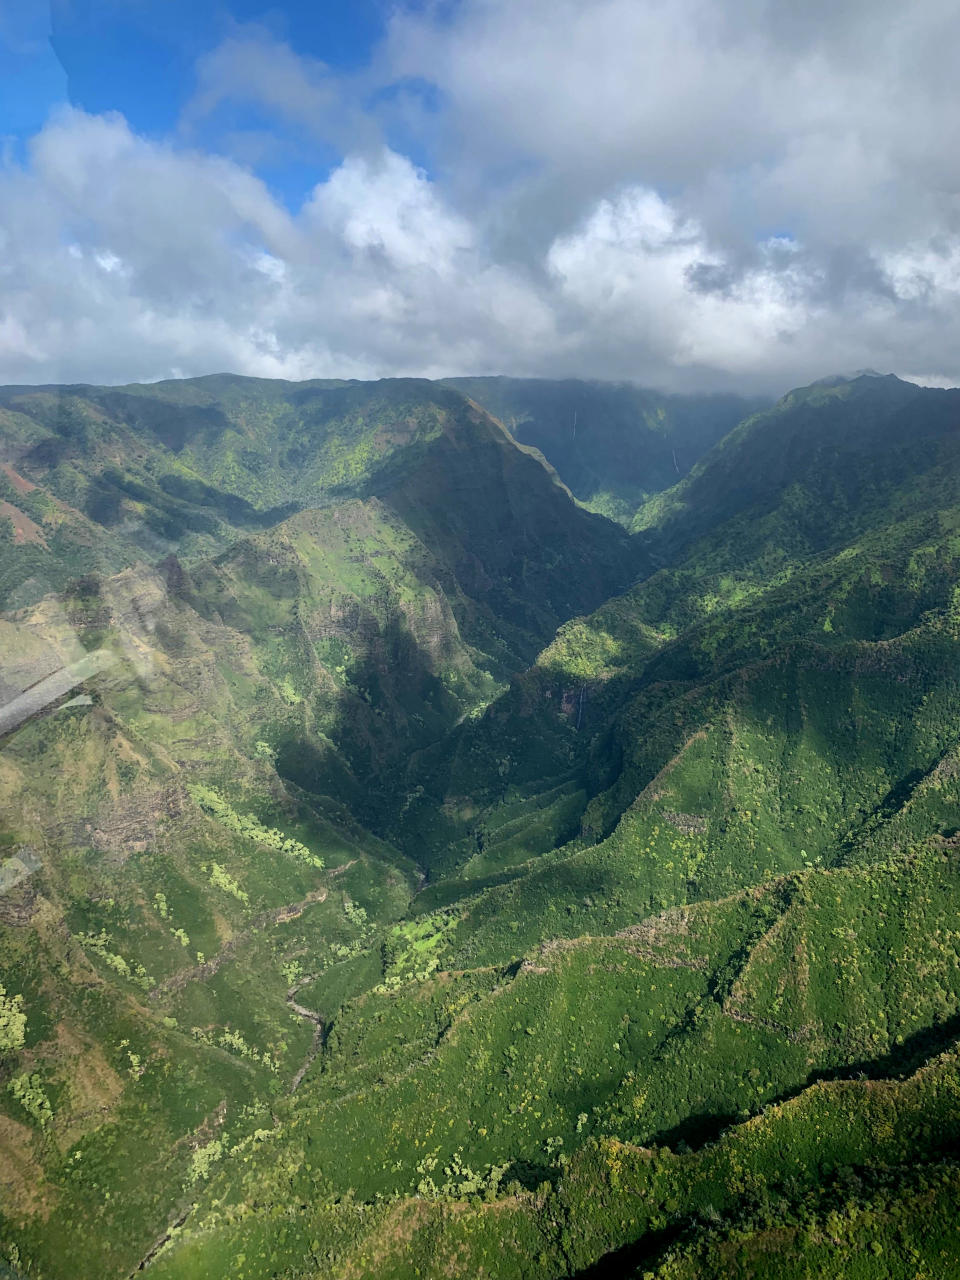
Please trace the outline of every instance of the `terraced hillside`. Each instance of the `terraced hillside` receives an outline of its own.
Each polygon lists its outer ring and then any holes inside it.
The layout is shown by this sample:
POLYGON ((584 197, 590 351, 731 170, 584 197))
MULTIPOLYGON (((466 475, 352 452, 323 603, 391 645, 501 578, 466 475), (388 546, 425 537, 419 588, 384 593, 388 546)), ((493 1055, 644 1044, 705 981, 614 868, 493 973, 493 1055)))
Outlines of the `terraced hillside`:
MULTIPOLYGON (((124 531, 128 569, 79 576, 3 618, 4 682, 13 693, 92 654, 102 655, 75 702, 20 723, 0 748, 4 852, 0 906, 0 1172, 6 1258, 21 1275, 193 1278, 490 1276, 954 1275, 960 1248, 952 1213, 960 1119, 960 612, 960 395, 869 377, 815 385, 744 421, 676 486, 637 512, 633 537, 577 506, 544 466, 474 405, 424 384, 349 388, 361 478, 325 482, 337 453, 324 437, 285 488, 260 443, 261 490, 235 488, 269 527, 220 527, 148 565, 124 531), (383 397, 397 395, 421 429, 383 425, 383 397)), ((298 393, 228 384, 234 423, 298 393)), ((159 452, 160 412, 124 428, 159 452)), ((204 435, 213 480, 231 490, 216 445, 204 435)), ((169 402, 200 392, 170 384, 169 402)))

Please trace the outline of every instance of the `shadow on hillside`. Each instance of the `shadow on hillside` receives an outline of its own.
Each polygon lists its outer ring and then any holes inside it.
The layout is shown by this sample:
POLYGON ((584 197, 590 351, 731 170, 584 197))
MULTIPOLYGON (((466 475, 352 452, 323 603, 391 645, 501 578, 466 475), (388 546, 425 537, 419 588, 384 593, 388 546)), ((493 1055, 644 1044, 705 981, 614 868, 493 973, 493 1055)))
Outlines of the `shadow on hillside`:
POLYGON ((673 1150, 696 1150, 718 1139, 727 1128, 738 1123, 743 1117, 735 1113, 713 1113, 705 1112, 690 1116, 671 1128, 658 1132, 646 1145, 667 1147, 673 1150))
MULTIPOLYGON (((794 1098, 816 1083, 865 1080, 904 1079, 912 1075, 926 1063, 953 1046, 960 1036, 960 1013, 942 1022, 917 1031, 885 1055, 813 1071, 800 1085, 768 1100, 768 1105, 777 1105, 794 1098)), ((686 1149, 697 1150, 720 1138, 726 1129, 740 1121, 741 1117, 735 1114, 717 1112, 690 1116, 680 1123, 651 1137, 646 1145, 667 1147, 676 1150, 682 1143, 686 1149)))
POLYGON ((913 1074, 928 1061, 952 1047, 960 1036, 960 1013, 952 1017, 916 1032, 886 1054, 874 1059, 867 1059, 812 1073, 803 1088, 818 1082, 861 1078, 872 1079, 903 1079, 913 1074))
MULTIPOLYGON (((889 1053, 877 1058, 811 1073, 804 1084, 774 1100, 777 1104, 795 1097, 813 1084, 824 1081, 902 1079, 910 1076, 926 1063, 953 1046, 960 1034, 960 1013, 936 1025, 917 1032, 889 1053)), ((605 1255, 592 1265, 573 1274, 570 1280, 597 1280, 620 1277, 626 1280, 641 1274, 641 1267, 655 1265, 689 1228, 690 1221, 675 1222, 657 1231, 651 1231, 605 1255)), ((726 1128, 738 1122, 737 1116, 718 1114, 697 1115, 651 1139, 649 1145, 676 1147, 682 1144, 692 1150, 706 1145, 720 1137, 726 1128)), ((955 1149, 955 1136, 951 1131, 939 1135, 933 1135, 924 1153, 924 1158, 952 1153, 955 1149)))
MULTIPOLYGON (((280 775, 313 796, 339 796, 347 799, 363 822, 383 838, 392 838, 408 785, 406 774, 411 757, 445 738, 463 717, 464 705, 448 688, 438 670, 443 664, 431 653, 428 639, 415 635, 404 616, 396 614, 381 618, 357 602, 340 623, 343 641, 352 650, 349 673, 341 690, 325 692, 327 722, 322 739, 299 726, 280 738, 277 766, 280 775)), ((313 655, 307 642, 301 661, 307 671, 313 655)))
POLYGON ((639 1268, 656 1260, 670 1246, 676 1243, 684 1229, 680 1223, 662 1229, 645 1233, 641 1239, 626 1244, 602 1257, 589 1267, 571 1274, 571 1280, 615 1280, 619 1278, 626 1280, 640 1274, 639 1268))

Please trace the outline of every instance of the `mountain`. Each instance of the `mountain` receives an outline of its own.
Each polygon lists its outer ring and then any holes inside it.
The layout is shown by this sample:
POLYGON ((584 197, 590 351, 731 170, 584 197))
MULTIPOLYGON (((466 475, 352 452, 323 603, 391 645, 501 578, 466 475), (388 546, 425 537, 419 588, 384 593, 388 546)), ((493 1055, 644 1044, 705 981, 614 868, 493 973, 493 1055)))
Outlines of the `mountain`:
MULTIPOLYGON (((122 392, 173 407, 123 422, 106 389, 82 389, 87 439, 66 464, 32 453, 42 428, 23 388, 0 395, 17 419, 4 446, 14 474, 65 504, 56 469, 67 464, 89 488, 113 466, 120 514, 71 505, 129 564, 82 571, 64 554, 63 587, 7 609, 0 622, 6 700, 20 709, 0 745, 0 1137, 1 1237, 15 1275, 194 1278, 509 1276, 950 1275, 960 1248, 954 1218, 960 1126, 960 845, 960 396, 874 376, 815 383, 740 422, 673 487, 638 508, 631 533, 577 505, 554 473, 455 388, 427 383, 278 385, 219 379, 122 392), (133 516, 160 510, 158 480, 190 467, 209 490, 190 490, 215 527, 166 539, 151 563, 133 516), (128 472, 154 478, 148 499, 124 489, 128 472), (229 425, 196 414, 214 398, 229 425), (257 516, 229 519, 228 494, 257 516)), ((27 543, 9 540, 3 564, 15 566, 27 543)))
POLYGON ((427 526, 466 572, 495 573, 495 588, 514 611, 548 608, 581 607, 620 581, 610 563, 622 555, 626 540, 604 523, 575 511, 535 455, 513 445, 500 425, 453 390, 421 380, 387 380, 373 384, 325 382, 287 383, 220 375, 192 380, 116 388, 0 388, 4 472, 0 484, 8 520, 3 599, 18 603, 36 597, 23 587, 33 577, 58 589, 74 574, 120 568, 145 557, 208 555, 233 543, 240 533, 270 528, 296 510, 323 507, 350 497, 378 497, 415 525, 427 526), (556 567, 573 542, 602 576, 595 586, 556 567), (533 541, 558 544, 554 568, 524 554, 533 541), (538 573, 545 581, 526 584, 525 572, 538 573), (568 514, 575 536, 563 527, 568 514))
POLYGON ((584 381, 481 377, 446 379, 446 384, 463 392, 505 424, 517 441, 540 450, 576 496, 592 509, 627 523, 645 499, 674 485, 715 444, 743 419, 770 404, 767 400, 728 394, 681 395, 664 393, 631 385, 584 381))

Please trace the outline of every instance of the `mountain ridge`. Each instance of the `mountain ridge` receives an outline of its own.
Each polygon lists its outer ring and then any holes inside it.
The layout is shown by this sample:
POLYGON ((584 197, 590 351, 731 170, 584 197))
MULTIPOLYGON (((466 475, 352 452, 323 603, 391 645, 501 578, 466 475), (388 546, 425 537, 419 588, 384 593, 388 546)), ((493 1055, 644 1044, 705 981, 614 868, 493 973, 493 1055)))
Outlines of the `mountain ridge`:
MULTIPOLYGON (((643 502, 633 534, 581 508, 537 458, 455 390, 412 382, 308 398, 301 425, 277 388, 233 404, 216 482, 279 465, 259 486, 266 502, 298 465, 302 506, 265 528, 188 530, 151 566, 118 522, 132 564, 115 571, 104 560, 0 618, 10 688, 86 652, 112 655, 79 706, 51 706, 0 744, 1 846, 15 882, 0 898, 0 1009, 13 1029, 22 998, 23 1040, 0 1049, 1 1232, 11 1265, 99 1280, 145 1267, 163 1280, 246 1278, 504 1274, 553 1280, 572 1274, 727 1275, 741 1253, 757 1275, 822 1262, 829 1238, 868 1267, 941 1267, 954 1231, 943 1208, 953 1187, 960 994, 955 840, 960 826, 960 456, 960 396, 877 378, 797 390, 733 428, 670 490, 643 502), (235 452, 234 437, 266 422, 254 462, 235 452), (935 1203, 937 1228, 923 1237, 923 1206, 935 1203)), ((132 427, 70 405, 64 433, 45 402, 27 422, 5 418, 8 448, 87 431, 96 458, 132 427)), ((144 458, 169 458, 154 445, 134 457, 148 497, 113 484, 123 512, 161 510, 144 458)), ((173 407, 163 429, 201 455, 213 445, 173 407)))

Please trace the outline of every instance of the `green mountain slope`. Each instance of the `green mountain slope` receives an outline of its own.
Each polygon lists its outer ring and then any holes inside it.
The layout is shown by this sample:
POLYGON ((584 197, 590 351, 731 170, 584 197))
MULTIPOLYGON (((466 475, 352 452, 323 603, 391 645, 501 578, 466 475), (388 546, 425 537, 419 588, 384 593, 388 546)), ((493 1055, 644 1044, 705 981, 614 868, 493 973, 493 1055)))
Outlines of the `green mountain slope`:
MULTIPOLYGON (((396 994, 347 1012, 341 1037, 352 1022, 364 1031, 333 1042, 326 1067, 272 1140, 213 1182, 192 1223, 157 1264, 160 1276, 218 1276, 231 1256, 242 1254, 259 1274, 300 1265, 308 1275, 511 1274, 550 1277, 578 1274, 621 1250, 623 1275, 689 1237, 691 1219, 715 1237, 725 1218, 781 1226, 810 1223, 816 1191, 829 1204, 830 1183, 857 1169, 883 1193, 887 1212, 896 1214, 916 1175, 938 1177, 938 1164, 956 1148, 958 1080, 955 1054, 911 1076, 912 1063, 938 1047, 935 1035, 922 1043, 907 1030, 914 1010, 899 1010, 900 989, 878 1004, 876 978, 862 962, 877 946, 911 972, 914 942, 956 916, 950 889, 937 906, 938 921, 919 916, 904 934, 889 924, 882 939, 872 933, 884 909, 862 901, 889 895, 907 912, 956 882, 956 866, 938 854, 880 876, 815 873, 771 888, 768 904, 744 898, 656 921, 618 938, 586 940, 538 954, 512 978, 501 971, 493 988, 450 975, 420 983, 416 1002, 396 994), (859 1023, 872 1055, 857 1059, 849 1080, 808 1084, 829 1069, 800 1009, 780 992, 773 952, 799 942, 813 963, 804 995, 832 1000, 837 1027, 859 1023), (864 938, 861 951, 833 935, 851 926, 864 938), (682 1109, 699 1117, 696 1125, 668 1125, 682 1109), (887 1033, 895 1051, 873 1057, 887 1033), (863 1073, 889 1077, 885 1083, 863 1083, 863 1073), (395 1028, 409 1035, 403 1058, 395 1028), (417 1037, 422 1064, 410 1064, 417 1037), (748 985, 758 1002, 741 1003, 748 985)), ((956 972, 956 947, 930 940, 922 953, 936 989, 945 974, 956 972)), ((947 1222, 940 1229, 953 1248, 956 1240, 947 1222)))
MULTIPOLYGON (((82 1250, 92 1277, 133 1265, 191 1184, 193 1152, 226 1123, 250 1127, 299 1078, 342 1000, 380 974, 369 937, 404 911, 418 878, 416 866, 368 831, 403 801, 405 757, 487 702, 567 615, 625 581, 636 559, 622 530, 578 508, 537 459, 520 451, 497 424, 453 393, 419 385, 352 389, 327 415, 312 444, 328 482, 340 457, 337 501, 310 478, 272 476, 265 451, 246 466, 249 483, 326 503, 280 520, 240 497, 208 537, 144 536, 195 429, 207 472, 229 484, 230 427, 196 410, 197 388, 164 387, 177 412, 140 421, 109 392, 84 389, 81 440, 63 452, 87 495, 71 515, 91 554, 86 562, 44 544, 38 573, 23 541, 9 540, 4 563, 26 598, 59 579, 63 592, 7 614, 2 633, 4 695, 28 717, 8 720, 2 752, 3 984, 26 1008, 26 1028, 2 1049, 6 1213, 12 1222, 36 1218, 47 1269, 82 1250), (296 992, 322 971, 325 991, 305 1005, 296 992), (108 483, 122 496, 114 509, 87 498, 108 483), (200 553, 246 528, 245 535, 212 560, 200 553), (145 496, 135 477, 159 473, 168 479, 145 496), (357 457, 348 469, 334 432, 347 435, 357 457), (138 1196, 120 1194, 133 1167, 142 1185, 138 1196), (143 554, 170 549, 178 550, 149 568, 143 554)), ((42 532, 63 510, 59 422, 52 422, 43 449, 25 448, 22 423, 4 441, 17 494, 36 495, 42 532)), ((213 380, 238 423, 265 410, 234 396, 236 380, 213 380)), ((9 397, 40 417, 64 398, 19 390, 9 397)), ((312 424, 293 424, 286 401, 286 429, 311 440, 312 424)), ((224 491, 207 486, 190 492, 208 505, 224 491)))
POLYGON ((788 553, 824 549, 833 541, 884 523, 892 500, 904 511, 915 511, 916 480, 920 475, 951 485, 955 475, 958 392, 922 388, 892 376, 863 375, 850 379, 828 379, 791 393, 770 409, 745 420, 698 462, 689 475, 667 494, 655 497, 635 521, 636 528, 656 527, 673 553, 707 532, 715 542, 718 528, 728 521, 749 539, 739 557, 773 539, 788 553))
MULTIPOLYGON (((882 641, 902 635, 931 608, 951 610, 960 474, 957 446, 960 399, 955 392, 929 392, 894 379, 865 378, 787 397, 777 409, 746 422, 700 464, 690 478, 647 506, 645 519, 662 510, 662 524, 647 531, 651 553, 672 563, 590 617, 566 624, 538 662, 480 724, 466 726, 426 775, 422 839, 462 865, 481 842, 488 854, 472 868, 492 870, 491 836, 511 859, 516 829, 503 827, 525 806, 536 805, 540 818, 522 823, 526 836, 516 853, 544 851, 582 825, 589 840, 608 833, 621 812, 687 739, 670 720, 697 731, 704 712, 689 716, 690 705, 722 673, 759 659, 786 658, 785 643, 809 639, 832 654, 843 641, 882 641), (785 472, 779 468, 781 429, 799 442, 810 434, 811 455, 785 472), (761 479, 736 487, 761 452, 769 456, 770 496, 760 502, 761 479), (632 753, 646 761, 618 787, 612 785, 632 753), (443 814, 455 816, 458 795, 470 795, 465 822, 439 822, 443 814), (850 439, 844 433, 843 406, 853 413, 850 439), (635 704, 631 701, 644 686, 652 692, 635 704), (848 488, 835 488, 846 467, 848 488)), ((786 689, 784 711, 796 711, 794 690, 786 689)))
POLYGON ((564 615, 593 606, 628 580, 626 539, 608 524, 577 510, 535 457, 514 446, 500 425, 451 389, 421 380, 287 383, 223 376, 120 388, 0 388, 0 435, 5 472, 0 473, 0 494, 15 528, 6 530, 2 598, 23 604, 85 572, 114 570, 173 552, 185 559, 201 557, 233 542, 239 533, 271 527, 296 509, 321 507, 351 497, 379 497, 436 539, 435 548, 504 600, 505 609, 544 629, 527 639, 527 660, 564 615), (540 556, 549 539, 554 555, 540 556))
MULTIPOLYGON (((0 1137, 5 1255, 23 1274, 187 1278, 650 1275, 951 1275, 960 1245, 951 1211, 960 1120, 960 876, 960 460, 955 456, 960 395, 868 378, 812 386, 742 424, 638 517, 638 543, 576 505, 545 468, 472 404, 427 384, 348 386, 360 478, 328 480, 337 455, 323 432, 314 479, 279 483, 263 445, 261 514, 290 498, 302 508, 262 528, 236 528, 211 555, 186 537, 159 565, 92 577, 0 619, 7 694, 43 687, 51 672, 77 670, 84 702, 21 722, 0 749, 5 891, 0 897, 0 1137), (381 416, 414 393, 425 397, 407 434, 381 416)), ((249 421, 292 394, 256 384, 249 421)), ((242 383, 214 390, 242 424, 242 383)))
POLYGON ((689 472, 696 461, 743 419, 766 407, 769 401, 732 395, 673 395, 624 384, 599 383, 572 379, 557 381, 495 377, 446 379, 446 384, 463 392, 504 423, 519 442, 537 448, 551 463, 574 494, 593 509, 628 523, 645 498, 670 487, 689 472))

